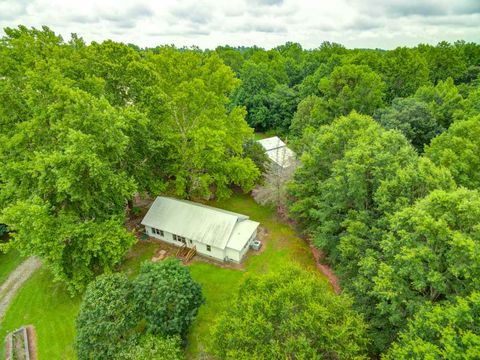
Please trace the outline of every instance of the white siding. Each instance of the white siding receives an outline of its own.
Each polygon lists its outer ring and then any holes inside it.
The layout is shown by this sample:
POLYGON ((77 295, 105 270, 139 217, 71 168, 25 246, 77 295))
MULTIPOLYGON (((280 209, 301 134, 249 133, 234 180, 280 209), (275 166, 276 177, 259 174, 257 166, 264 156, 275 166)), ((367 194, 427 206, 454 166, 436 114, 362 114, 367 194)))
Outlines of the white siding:
POLYGON ((252 234, 249 239, 245 244, 244 246, 240 251, 229 248, 226 249, 226 255, 230 261, 232 261, 240 263, 245 255, 247 253, 251 243, 256 239, 257 235, 257 231, 255 228, 255 230, 252 234))
MULTIPOLYGON (((204 256, 215 258, 216 260, 223 261, 225 260, 225 252, 222 250, 211 245, 211 251, 208 251, 206 245, 202 243, 198 242, 194 240, 190 241, 192 239, 186 239, 186 245, 191 248, 195 245, 197 252, 204 256)), ((148 235, 157 239, 161 240, 179 247, 183 246, 183 242, 173 240, 173 234, 168 232, 164 231, 164 235, 163 237, 153 232, 152 228, 148 226, 144 226, 148 235)), ((162 230, 161 228, 157 230, 162 230)))

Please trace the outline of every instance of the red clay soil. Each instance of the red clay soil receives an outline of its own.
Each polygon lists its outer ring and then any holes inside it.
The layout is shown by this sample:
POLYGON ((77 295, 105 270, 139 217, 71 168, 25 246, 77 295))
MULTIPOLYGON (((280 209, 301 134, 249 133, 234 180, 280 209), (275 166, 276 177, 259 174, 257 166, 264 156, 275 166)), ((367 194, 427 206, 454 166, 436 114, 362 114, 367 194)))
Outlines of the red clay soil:
POLYGON ((309 246, 315 260, 317 268, 320 271, 327 277, 330 283, 336 294, 340 294, 341 290, 338 279, 332 269, 327 264, 322 264, 322 260, 324 259, 324 254, 312 244, 309 241, 309 246))

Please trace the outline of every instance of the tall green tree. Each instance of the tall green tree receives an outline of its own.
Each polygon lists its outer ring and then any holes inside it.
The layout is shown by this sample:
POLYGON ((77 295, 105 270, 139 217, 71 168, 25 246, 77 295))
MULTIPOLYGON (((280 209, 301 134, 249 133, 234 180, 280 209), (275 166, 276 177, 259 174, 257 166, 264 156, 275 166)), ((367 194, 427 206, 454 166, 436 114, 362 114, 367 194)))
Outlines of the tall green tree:
POLYGON ((429 107, 431 112, 437 123, 446 129, 448 128, 454 119, 454 115, 463 108, 463 99, 457 87, 455 86, 452 78, 449 78, 444 81, 439 81, 436 86, 428 85, 423 86, 418 89, 415 94, 415 98, 426 103, 429 107))
POLYGON ((363 217, 367 224, 379 216, 374 199, 374 195, 381 182, 395 176, 397 170, 406 166, 417 159, 414 150, 400 133, 385 130, 370 117, 353 113, 348 116, 337 119, 330 125, 321 127, 315 135, 312 143, 302 156, 302 164, 297 171, 291 189, 293 200, 289 210, 291 215, 304 226, 305 230, 314 236, 318 246, 325 250, 333 261, 338 257, 338 247, 339 238, 345 230, 344 221, 349 218, 363 217))
POLYGON ((388 351, 384 358, 388 360, 420 358, 445 359, 476 359, 480 354, 480 295, 477 291, 467 297, 457 297, 450 303, 436 305, 431 309, 422 310, 410 321, 406 330, 400 334, 399 338, 388 351))
POLYGON ((287 358, 310 359, 338 358, 347 359, 358 359, 365 358, 365 350, 368 340, 365 334, 366 327, 361 316, 351 310, 351 303, 348 297, 335 295, 317 275, 295 267, 289 267, 270 274, 254 277, 247 279, 227 309, 220 317, 214 329, 212 348, 214 354, 220 359, 283 359, 287 358))
POLYGON ((480 289, 480 265, 477 260, 480 249, 480 239, 478 231, 480 218, 480 193, 462 188, 451 192, 436 190, 410 207, 405 208, 393 215, 390 221, 390 232, 381 242, 382 258, 377 275, 374 279, 375 285, 372 293, 378 298, 377 310, 389 321, 392 328, 404 328, 406 318, 411 317, 425 306, 451 299, 456 296, 467 296, 471 291, 480 289))
POLYGON ((114 359, 123 349, 135 345, 134 327, 139 322, 134 310, 133 293, 133 286, 124 274, 101 275, 87 287, 76 322, 76 348, 79 359, 114 359))
POLYGON ((480 152, 480 115, 467 120, 459 121, 454 122, 448 130, 433 140, 430 146, 426 147, 426 155, 435 163, 449 169, 458 184, 471 189, 480 189, 480 158, 478 155, 480 152))
POLYGON ((411 49, 403 47, 400 47, 385 53, 385 60, 382 71, 384 75, 384 79, 387 86, 386 95, 387 100, 391 101, 398 97, 407 97, 413 95, 418 88, 428 84, 429 80, 429 69, 424 56, 415 49, 411 49))
POLYGON ((378 75, 366 65, 345 65, 336 67, 330 75, 320 80, 319 86, 320 94, 326 102, 328 111, 324 116, 330 119, 349 114, 353 110, 366 115, 373 115, 375 110, 382 107, 385 94, 385 84, 379 75, 378 75))
POLYGON ((235 184, 247 191, 251 190, 260 174, 254 163, 248 158, 243 157, 243 146, 254 134, 245 121, 245 110, 239 107, 234 107, 227 112, 228 96, 239 83, 230 68, 224 65, 218 56, 207 56, 193 51, 181 52, 168 48, 151 57, 152 66, 161 74, 159 83, 164 93, 165 110, 158 114, 152 114, 151 122, 152 130, 151 136, 162 140, 161 146, 157 146, 155 139, 151 140, 154 153, 158 152, 159 157, 167 178, 166 185, 172 187, 178 196, 185 197, 196 195, 208 198, 214 194, 223 198, 231 194, 230 185, 235 184))
POLYGON ((412 144, 419 153, 423 152, 424 146, 429 144, 431 140, 445 130, 433 117, 430 109, 426 103, 417 100, 413 98, 408 98, 402 99, 398 98, 393 101, 391 106, 376 112, 375 117, 381 125, 388 129, 396 129, 401 131, 412 144))

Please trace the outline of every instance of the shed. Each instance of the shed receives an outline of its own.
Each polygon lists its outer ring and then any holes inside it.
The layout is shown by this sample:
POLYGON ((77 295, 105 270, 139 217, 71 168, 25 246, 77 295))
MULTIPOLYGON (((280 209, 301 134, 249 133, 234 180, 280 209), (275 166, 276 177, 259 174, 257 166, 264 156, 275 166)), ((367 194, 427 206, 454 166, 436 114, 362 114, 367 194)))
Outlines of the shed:
POLYGON ((274 137, 266 138, 258 141, 262 146, 265 150, 265 152, 269 159, 275 164, 281 168, 287 168, 295 164, 295 153, 289 148, 286 145, 279 137, 275 136, 274 137))
POLYGON ((141 223, 145 226, 145 230, 148 235, 174 245, 191 247, 195 246, 198 253, 222 261, 241 262, 252 241, 256 239, 259 223, 251 220, 245 215, 224 210, 189 201, 160 196, 155 199, 141 223))

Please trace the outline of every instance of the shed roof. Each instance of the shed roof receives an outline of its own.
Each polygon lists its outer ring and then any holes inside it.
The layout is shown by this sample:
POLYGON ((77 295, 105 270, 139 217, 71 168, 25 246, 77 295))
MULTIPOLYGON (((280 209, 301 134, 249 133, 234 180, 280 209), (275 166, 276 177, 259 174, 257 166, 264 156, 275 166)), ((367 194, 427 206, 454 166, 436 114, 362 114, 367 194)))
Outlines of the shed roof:
POLYGON ((294 164, 295 157, 295 153, 292 150, 285 146, 280 148, 274 149, 266 152, 267 156, 275 163, 280 166, 284 168, 286 168, 294 164))
MULTIPOLYGON (((245 222, 257 224, 252 230, 252 233, 259 224, 258 223, 248 220, 248 216, 184 200, 180 200, 167 197, 157 197, 153 203, 142 221, 142 225, 146 225, 175 234, 209 245, 222 249, 226 248, 233 233, 235 234, 234 239, 234 246, 238 247, 237 242, 240 243, 244 233, 252 227, 243 226, 245 222)), ((249 238, 251 232, 245 238, 241 248, 249 238)))
POLYGON ((282 147, 285 147, 286 145, 279 137, 275 136, 273 137, 267 138, 259 140, 258 141, 264 148, 267 151, 282 147))

